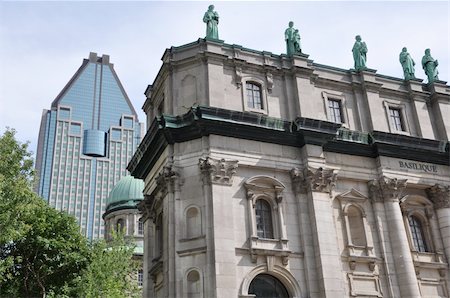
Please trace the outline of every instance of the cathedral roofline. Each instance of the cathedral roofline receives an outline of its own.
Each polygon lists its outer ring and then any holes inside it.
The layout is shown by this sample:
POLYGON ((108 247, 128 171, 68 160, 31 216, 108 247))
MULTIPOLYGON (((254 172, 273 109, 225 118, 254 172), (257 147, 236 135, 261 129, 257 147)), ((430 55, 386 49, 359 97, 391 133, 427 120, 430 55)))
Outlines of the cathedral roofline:
POLYGON ((376 131, 368 133, 347 130, 337 123, 300 117, 293 121, 289 121, 249 112, 242 112, 210 107, 198 106, 181 116, 164 115, 155 119, 132 159, 127 168, 134 177, 144 179, 166 147, 170 144, 179 143, 200 138, 211 134, 283 145, 301 148, 307 144, 322 146, 324 151, 375 158, 381 156, 385 156, 449 166, 449 141, 440 141, 376 131))

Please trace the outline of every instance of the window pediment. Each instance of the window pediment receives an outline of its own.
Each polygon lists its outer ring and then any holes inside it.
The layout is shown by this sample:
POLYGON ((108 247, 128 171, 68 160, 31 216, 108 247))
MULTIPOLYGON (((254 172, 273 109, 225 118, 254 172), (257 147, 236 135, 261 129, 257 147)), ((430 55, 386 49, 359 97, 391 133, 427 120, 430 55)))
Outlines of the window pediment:
POLYGON ((361 203, 359 204, 366 202, 368 199, 369 198, 365 196, 355 189, 353 187, 351 190, 338 195, 338 196, 335 197, 338 198, 341 203, 346 202, 352 202, 361 203))
POLYGON ((285 185, 278 180, 268 176, 264 176, 260 175, 262 176, 255 176, 253 177, 248 179, 244 184, 247 190, 249 190, 263 192, 267 191, 280 193, 281 192, 285 189, 285 185))

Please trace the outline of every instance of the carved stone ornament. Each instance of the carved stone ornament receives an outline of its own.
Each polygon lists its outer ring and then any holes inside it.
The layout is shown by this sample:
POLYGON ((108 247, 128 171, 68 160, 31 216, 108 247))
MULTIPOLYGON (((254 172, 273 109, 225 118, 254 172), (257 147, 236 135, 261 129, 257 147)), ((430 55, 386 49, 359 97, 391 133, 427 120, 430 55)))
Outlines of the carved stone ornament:
POLYGON ((337 174, 334 169, 329 169, 320 167, 316 169, 310 167, 302 171, 301 169, 295 168, 291 170, 291 177, 293 182, 294 192, 306 192, 309 187, 313 191, 329 193, 331 194, 332 189, 336 186, 337 174))
POLYGON ((307 185, 306 176, 304 173, 304 171, 298 168, 293 168, 290 172, 291 177, 292 181, 292 186, 295 193, 306 193, 308 189, 307 185))
POLYGON ((242 84, 242 68, 240 66, 236 66, 235 69, 235 81, 238 88, 240 88, 242 84))
POLYGON ((153 201, 153 197, 149 195, 144 195, 144 200, 139 203, 137 207, 138 207, 138 210, 142 213, 142 217, 144 222, 148 219, 151 219, 152 217, 152 213, 151 213, 153 201))
POLYGON ((273 88, 274 80, 273 82, 273 77, 272 73, 268 72, 266 73, 267 89, 269 93, 271 93, 273 88))
POLYGON ((308 168, 306 178, 310 186, 312 191, 331 193, 332 189, 336 186, 337 174, 334 169, 328 169, 320 167, 316 169, 312 168, 308 168))
POLYGON ((155 178, 158 190, 162 193, 166 193, 168 190, 173 191, 174 183, 175 179, 179 176, 177 172, 173 171, 171 165, 165 165, 163 169, 157 176, 156 178, 155 178))
POLYGON ((406 186, 407 182, 407 179, 390 178, 383 176, 377 180, 369 181, 369 190, 372 201, 373 200, 376 202, 382 202, 385 200, 398 200, 406 186))
POLYGON ((433 203, 435 208, 437 209, 446 208, 450 208, 450 186, 446 186, 439 184, 435 184, 435 185, 427 189, 427 192, 429 197, 433 203))
POLYGON ((207 157, 199 159, 199 166, 200 170, 203 174, 206 179, 205 183, 211 183, 231 186, 233 181, 233 177, 236 172, 238 165, 238 160, 231 160, 227 161, 224 159, 215 159, 208 156, 207 157))

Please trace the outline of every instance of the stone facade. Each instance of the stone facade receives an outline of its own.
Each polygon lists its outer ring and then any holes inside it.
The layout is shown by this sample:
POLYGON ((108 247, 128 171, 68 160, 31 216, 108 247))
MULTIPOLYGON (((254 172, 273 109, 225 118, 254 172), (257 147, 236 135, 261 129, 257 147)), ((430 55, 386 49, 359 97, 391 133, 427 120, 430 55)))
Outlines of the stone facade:
POLYGON ((128 167, 133 176, 145 180, 145 199, 140 205, 145 223, 144 252, 144 297, 259 297, 257 280, 269 277, 280 282, 290 297, 449 297, 450 223, 449 189, 450 181, 449 152, 450 120, 447 116, 450 106, 450 87, 441 81, 426 85, 420 80, 407 81, 378 74, 373 70, 357 72, 316 64, 305 54, 289 57, 251 50, 221 42, 201 39, 194 43, 165 50, 162 67, 155 80, 146 90, 147 99, 143 108, 147 115, 148 132, 128 167))

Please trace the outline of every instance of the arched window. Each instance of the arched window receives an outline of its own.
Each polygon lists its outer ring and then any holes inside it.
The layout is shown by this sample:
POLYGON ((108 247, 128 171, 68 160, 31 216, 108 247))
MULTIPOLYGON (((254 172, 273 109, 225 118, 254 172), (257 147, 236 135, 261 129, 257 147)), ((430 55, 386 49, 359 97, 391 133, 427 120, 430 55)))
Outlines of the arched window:
POLYGON ((426 242, 423 228, 421 220, 416 216, 412 215, 411 214, 408 218, 410 230, 411 232, 412 241, 416 250, 420 252, 429 252, 426 242))
POLYGON ((192 298, 196 298, 201 297, 201 293, 200 276, 199 272, 196 270, 192 270, 188 273, 187 278, 187 297, 192 298))
POLYGON ((187 210, 186 215, 186 234, 187 238, 191 238, 196 237, 201 235, 201 228, 200 213, 197 207, 191 207, 187 210))
POLYGON ((350 206, 347 211, 348 220, 349 224, 351 240, 351 243, 356 246, 366 246, 367 244, 363 221, 361 212, 358 208, 354 206, 350 206))
POLYGON ((254 295, 258 298, 264 298, 268 297, 275 298, 290 298, 289 294, 285 286, 276 278, 270 275, 266 274, 259 274, 254 278, 250 284, 249 288, 248 293, 254 295))
POLYGON ((255 211, 256 218, 257 236, 261 238, 272 239, 274 238, 271 207, 267 201, 259 198, 256 202, 255 211))
POLYGON ((247 104, 248 107, 254 109, 263 109, 262 99, 261 86, 260 85, 253 82, 246 82, 246 86, 247 104))
POLYGON ((125 226, 125 222, 123 218, 121 218, 117 220, 116 225, 116 230, 118 233, 125 232, 124 230, 125 226))

